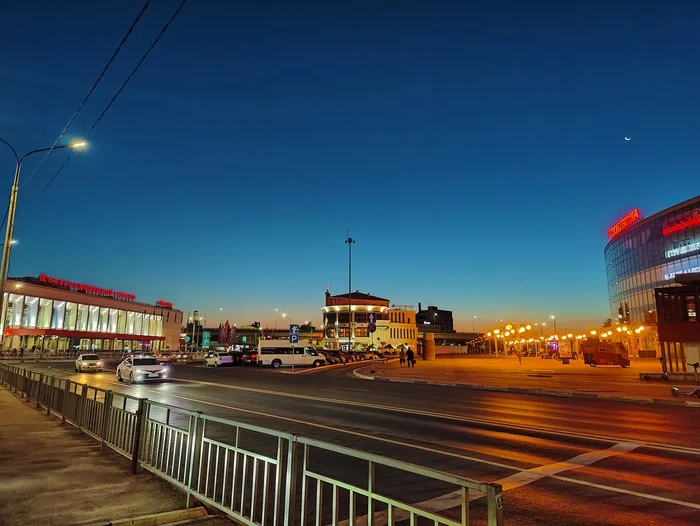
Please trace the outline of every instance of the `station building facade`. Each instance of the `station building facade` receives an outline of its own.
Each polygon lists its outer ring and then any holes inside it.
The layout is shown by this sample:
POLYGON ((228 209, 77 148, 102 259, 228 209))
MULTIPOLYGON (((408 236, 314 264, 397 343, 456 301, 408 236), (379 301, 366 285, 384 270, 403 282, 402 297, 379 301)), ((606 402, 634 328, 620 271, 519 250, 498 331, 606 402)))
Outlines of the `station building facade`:
POLYGON ((621 323, 633 326, 641 325, 650 328, 640 338, 639 349, 658 349, 656 328, 657 320, 656 305, 654 289, 673 286, 677 275, 700 272, 700 195, 645 218, 635 208, 608 230, 609 241, 604 251, 610 310, 613 323, 621 323))
POLYGON ((134 294, 122 292, 52 277, 42 274, 38 277, 8 278, 4 300, 4 312, 0 319, 0 324, 3 336, 3 350, 18 349, 40 349, 50 351, 63 351, 67 350, 155 352, 179 349, 183 312, 173 308, 172 303, 161 300, 151 304, 139 302, 134 294))
POLYGON ((350 294, 331 295, 327 290, 325 300, 325 305, 322 309, 323 319, 323 345, 329 349, 348 350, 352 345, 352 349, 364 349, 373 344, 377 347, 384 347, 390 344, 397 348, 402 345, 417 351, 418 332, 416 325, 416 312, 414 306, 393 304, 387 299, 356 291, 350 294), (371 319, 375 319, 376 331, 370 333, 371 319))

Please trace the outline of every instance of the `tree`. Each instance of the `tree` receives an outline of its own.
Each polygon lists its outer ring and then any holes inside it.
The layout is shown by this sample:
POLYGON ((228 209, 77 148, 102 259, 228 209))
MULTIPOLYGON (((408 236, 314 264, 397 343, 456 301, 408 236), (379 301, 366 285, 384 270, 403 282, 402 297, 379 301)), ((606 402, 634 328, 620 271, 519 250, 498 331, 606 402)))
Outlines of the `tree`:
POLYGON ((603 327, 611 327, 612 325, 612 320, 611 318, 607 318, 603 323, 603 327))

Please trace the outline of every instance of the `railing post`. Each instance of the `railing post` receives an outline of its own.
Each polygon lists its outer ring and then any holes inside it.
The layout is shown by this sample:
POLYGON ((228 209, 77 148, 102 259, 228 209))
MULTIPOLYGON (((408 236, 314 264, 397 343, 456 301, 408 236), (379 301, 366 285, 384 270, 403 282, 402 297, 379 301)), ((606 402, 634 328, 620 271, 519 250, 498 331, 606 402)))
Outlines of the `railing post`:
POLYGON ((51 412, 51 408, 53 404, 55 395, 55 376, 51 376, 50 389, 47 406, 47 417, 51 412))
POLYGON ((112 411, 113 398, 113 394, 112 390, 107 390, 105 394, 103 409, 103 414, 101 431, 100 435, 101 441, 100 446, 100 450, 104 450, 104 444, 108 437, 107 435, 112 411))
POLYGON ((138 469, 140 448, 143 438, 143 432, 145 429, 143 422, 145 418, 145 411, 147 399, 139 398, 138 402, 138 406, 136 414, 136 421, 133 439, 132 452, 131 473, 136 474, 138 469))
POLYGON ((39 381, 36 397, 36 407, 40 409, 40 402, 42 391, 44 374, 40 372, 39 381))
POLYGON ((284 526, 291 526, 295 525, 296 511, 295 507, 296 503, 296 496, 298 472, 298 449, 297 434, 292 434, 289 438, 286 472, 286 478, 285 511, 284 526))
MULTIPOLYGON (((186 482, 187 495, 186 502, 186 507, 189 508, 193 505, 192 491, 193 483, 193 478, 201 451, 202 442, 204 434, 204 426, 200 411, 196 413, 190 416, 190 422, 189 426, 190 432, 188 445, 189 449, 188 470, 186 482)), ((197 477, 200 475, 197 470, 197 477)))
POLYGON ((493 483, 487 487, 487 500, 488 526, 503 526, 503 502, 502 485, 493 483))
POLYGON ((66 380, 66 384, 64 390, 62 404, 61 412, 62 418, 62 424, 65 424, 66 418, 66 413, 68 400, 70 393, 70 380, 66 380))
POLYGON ((77 403, 76 414, 76 421, 77 427, 79 432, 82 432, 82 419, 86 402, 87 394, 87 384, 80 384, 82 389, 81 390, 81 394, 79 398, 77 403))

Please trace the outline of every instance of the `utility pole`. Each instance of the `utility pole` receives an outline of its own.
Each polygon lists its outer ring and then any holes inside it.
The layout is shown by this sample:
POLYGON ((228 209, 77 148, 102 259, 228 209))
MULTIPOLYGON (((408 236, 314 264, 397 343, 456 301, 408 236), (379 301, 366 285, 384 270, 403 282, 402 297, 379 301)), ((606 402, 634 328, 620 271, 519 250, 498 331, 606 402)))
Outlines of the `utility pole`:
POLYGON ((351 352, 352 350, 353 322, 353 318, 351 309, 352 305, 352 245, 356 241, 348 235, 347 239, 345 241, 346 244, 348 244, 349 252, 349 260, 348 273, 349 287, 348 302, 349 310, 348 314, 349 326, 348 351, 351 352))

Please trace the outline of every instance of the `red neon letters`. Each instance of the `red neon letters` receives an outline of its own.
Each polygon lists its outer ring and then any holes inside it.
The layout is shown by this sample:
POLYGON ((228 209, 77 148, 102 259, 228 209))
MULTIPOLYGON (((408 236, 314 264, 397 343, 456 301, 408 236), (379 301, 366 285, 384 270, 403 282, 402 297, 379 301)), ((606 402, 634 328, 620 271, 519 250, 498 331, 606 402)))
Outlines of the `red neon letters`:
POLYGON ((696 216, 689 219, 664 228, 662 231, 663 236, 667 236, 694 226, 700 225, 700 216, 696 216))
POLYGON ((611 240, 618 235, 627 228, 638 221, 642 219, 639 209, 635 208, 628 213, 619 221, 608 230, 608 236, 611 240))
POLYGON ((93 295, 109 297, 122 300, 132 301, 136 300, 136 296, 132 294, 94 286, 51 277, 50 277, 45 274, 40 274, 39 279, 40 283, 44 283, 77 291, 93 295))
POLYGON ((168 308, 172 308, 173 306, 172 302, 162 301, 164 300, 158 300, 157 302, 156 300, 156 305, 161 307, 168 308))

